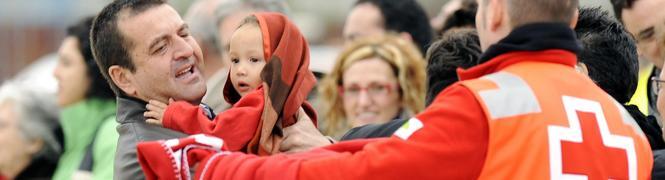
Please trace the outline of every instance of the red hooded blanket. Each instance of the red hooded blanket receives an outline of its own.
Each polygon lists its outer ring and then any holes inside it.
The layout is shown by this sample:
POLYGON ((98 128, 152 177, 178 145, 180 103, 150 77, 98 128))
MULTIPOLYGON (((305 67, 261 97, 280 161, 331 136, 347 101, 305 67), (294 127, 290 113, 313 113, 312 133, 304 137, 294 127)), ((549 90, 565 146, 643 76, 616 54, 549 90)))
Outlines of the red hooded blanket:
POLYGON ((190 134, 196 134, 200 133, 212 135, 223 139, 230 150, 262 155, 266 155, 279 152, 279 145, 282 139, 281 129, 295 123, 301 106, 311 120, 316 124, 316 114, 312 107, 304 101, 315 84, 316 80, 309 68, 309 49, 306 41, 295 25, 283 15, 278 13, 257 13, 253 15, 258 19, 263 41, 264 57, 267 62, 261 74, 263 85, 254 91, 241 98, 237 91, 233 87, 229 75, 224 88, 224 97, 229 103, 234 104, 232 108, 221 113, 211 122, 199 107, 185 102, 175 102, 170 104, 165 111, 163 119, 164 127, 190 134))

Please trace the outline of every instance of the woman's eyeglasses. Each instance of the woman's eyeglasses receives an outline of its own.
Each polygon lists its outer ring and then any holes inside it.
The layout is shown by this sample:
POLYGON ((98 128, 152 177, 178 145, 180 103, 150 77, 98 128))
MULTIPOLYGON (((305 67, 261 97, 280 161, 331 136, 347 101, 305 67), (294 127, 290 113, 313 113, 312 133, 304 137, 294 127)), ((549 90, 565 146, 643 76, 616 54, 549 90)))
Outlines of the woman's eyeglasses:
POLYGON ((373 83, 366 87, 362 87, 358 85, 342 86, 339 87, 340 92, 344 98, 348 98, 353 99, 358 98, 362 92, 366 92, 368 96, 369 96, 373 98, 379 98, 384 97, 390 94, 396 86, 396 84, 392 83, 387 83, 383 84, 377 83, 373 83))

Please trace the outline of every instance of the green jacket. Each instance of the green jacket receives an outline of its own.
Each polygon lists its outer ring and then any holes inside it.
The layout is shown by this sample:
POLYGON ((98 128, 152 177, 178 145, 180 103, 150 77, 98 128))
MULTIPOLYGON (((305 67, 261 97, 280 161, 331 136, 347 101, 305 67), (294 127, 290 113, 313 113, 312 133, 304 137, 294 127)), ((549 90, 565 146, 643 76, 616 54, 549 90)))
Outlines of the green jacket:
POLYGON ((55 171, 53 179, 58 180, 71 180, 73 173, 77 171, 86 153, 88 145, 94 140, 95 142, 92 148, 93 160, 92 171, 93 179, 113 179, 113 163, 118 137, 116 129, 117 124, 115 120, 116 105, 115 100, 88 99, 65 108, 61 110, 60 120, 64 136, 64 149, 55 171))

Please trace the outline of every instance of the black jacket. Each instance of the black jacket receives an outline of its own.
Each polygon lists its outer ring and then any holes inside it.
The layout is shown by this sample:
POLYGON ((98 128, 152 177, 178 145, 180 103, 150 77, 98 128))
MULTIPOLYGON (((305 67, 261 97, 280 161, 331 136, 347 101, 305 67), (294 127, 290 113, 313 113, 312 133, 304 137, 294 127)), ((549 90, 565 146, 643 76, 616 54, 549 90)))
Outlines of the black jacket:
POLYGON ((372 138, 389 137, 407 121, 406 119, 396 119, 398 120, 393 120, 389 122, 381 124, 370 124, 354 128, 348 131, 341 139, 343 141, 348 140, 359 139, 372 138))

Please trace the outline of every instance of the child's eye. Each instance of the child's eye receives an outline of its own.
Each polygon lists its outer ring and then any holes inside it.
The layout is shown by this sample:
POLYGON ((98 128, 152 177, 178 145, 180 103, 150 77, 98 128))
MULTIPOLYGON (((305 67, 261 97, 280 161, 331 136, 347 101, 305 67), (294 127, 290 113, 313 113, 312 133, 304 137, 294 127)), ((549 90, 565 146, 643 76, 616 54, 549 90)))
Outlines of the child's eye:
POLYGON ((231 61, 233 64, 236 64, 240 61, 236 58, 232 58, 231 61))
POLYGON ((256 58, 250 58, 250 62, 256 63, 254 62, 259 62, 260 60, 256 58))

